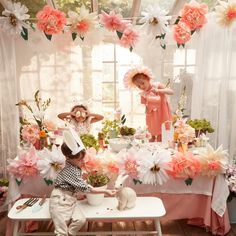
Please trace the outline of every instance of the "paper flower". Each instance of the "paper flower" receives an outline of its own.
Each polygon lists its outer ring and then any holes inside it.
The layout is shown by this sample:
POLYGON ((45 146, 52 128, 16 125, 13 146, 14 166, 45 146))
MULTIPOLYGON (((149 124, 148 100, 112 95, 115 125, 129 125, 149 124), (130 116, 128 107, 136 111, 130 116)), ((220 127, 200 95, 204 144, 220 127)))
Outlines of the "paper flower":
POLYGON ((49 120, 44 120, 43 123, 43 125, 46 129, 47 130, 52 132, 57 130, 57 127, 55 123, 49 120))
POLYGON ((99 14, 100 22, 106 29, 110 31, 114 31, 123 32, 127 26, 128 26, 129 22, 123 19, 122 15, 118 14, 117 14, 113 11, 112 11, 108 14, 105 12, 103 10, 101 14, 99 14))
POLYGON ((191 1, 190 3, 186 3, 180 13, 181 18, 180 22, 182 22, 186 24, 190 29, 191 31, 200 28, 207 23, 206 15, 208 12, 208 6, 204 3, 201 4, 195 1, 191 1))
POLYGON ((154 5, 154 6, 149 5, 146 10, 141 13, 144 17, 140 19, 140 23, 144 23, 143 27, 146 31, 148 34, 152 34, 154 37, 159 36, 160 36, 167 33, 168 29, 168 24, 169 26, 168 20, 172 19, 171 18, 171 16, 167 16, 166 17, 167 13, 166 11, 161 9, 158 5, 154 5))
POLYGON ((217 21, 221 26, 228 27, 236 20, 236 1, 234 0, 228 0, 228 2, 222 1, 218 1, 219 5, 215 7, 216 13, 217 21))
POLYGON ((86 9, 84 5, 82 5, 82 7, 80 9, 80 14, 77 13, 73 11, 69 11, 68 14, 69 18, 68 18, 67 22, 70 26, 71 33, 72 32, 77 33, 81 36, 79 37, 84 37, 89 31, 93 30, 98 23, 97 18, 97 16, 95 12, 93 13, 89 13, 89 10, 86 9))
POLYGON ((138 33, 131 28, 126 28, 123 33, 121 38, 119 42, 123 47, 129 48, 133 48, 137 41, 138 41, 138 37, 139 37, 138 33))
POLYGON ((134 88, 135 86, 135 85, 132 80, 135 75, 139 74, 143 74, 147 76, 150 80, 154 80, 154 76, 149 68, 145 67, 140 67, 142 66, 133 68, 126 72, 126 74, 124 76, 124 80, 123 80, 125 88, 134 88))
POLYGON ((153 153, 149 151, 145 151, 141 153, 137 154, 143 156, 143 158, 138 161, 139 166, 138 169, 138 179, 144 184, 148 184, 157 185, 157 184, 161 185, 169 179, 167 172, 170 168, 168 164, 171 158, 170 152, 166 150, 161 150, 161 151, 153 153))
POLYGON ((179 22, 178 24, 173 27, 173 35, 175 40, 178 44, 182 45, 189 41, 191 38, 191 30, 188 25, 184 22, 179 22))
POLYGON ((174 126, 175 126, 175 129, 176 141, 178 141, 182 143, 186 144, 190 142, 192 142, 195 137, 195 129, 190 126, 191 125, 186 124, 187 119, 179 119, 181 120, 177 120, 174 126))
POLYGON ((43 10, 39 11, 36 15, 37 21, 38 19, 37 25, 39 29, 45 32, 45 34, 50 35, 57 34, 61 32, 63 30, 66 23, 66 16, 63 12, 53 8, 48 5, 44 6, 43 10))
POLYGON ((16 2, 7 1, 6 4, 6 8, 2 13, 2 15, 4 16, 0 17, 0 28, 1 28, 8 33, 12 35, 17 35, 21 33, 23 29, 23 27, 28 28, 30 28, 29 27, 26 22, 30 17, 30 15, 25 13, 29 12, 28 11, 28 8, 24 5, 19 2, 15 3, 16 2))
POLYGON ((172 157, 172 160, 170 161, 171 171, 169 172, 173 177, 178 178, 192 178, 196 176, 198 176, 201 171, 201 165, 199 161, 191 152, 185 153, 177 152, 179 153, 175 153, 172 157))
POLYGON ((34 148, 31 148, 29 151, 19 155, 18 158, 14 159, 8 159, 8 162, 9 164, 7 168, 8 172, 15 176, 17 178, 23 179, 31 177, 37 176, 38 172, 37 162, 39 159, 34 148))
POLYGON ((39 140, 40 136, 39 137, 40 131, 39 126, 35 124, 32 124, 28 125, 24 125, 21 131, 22 138, 23 140, 32 144, 35 144, 36 141, 39 140))
POLYGON ((206 148, 207 149, 200 152, 199 159, 201 163, 202 167, 202 175, 211 176, 215 176, 221 173, 225 173, 226 168, 227 170, 228 160, 228 154, 227 150, 223 150, 223 149, 222 145, 215 150, 214 149, 210 144, 207 144, 206 148))
POLYGON ((42 158, 37 162, 38 169, 43 178, 49 179, 50 180, 54 180, 57 176, 58 172, 62 169, 65 163, 65 158, 62 153, 60 149, 56 146, 54 146, 53 144, 51 152, 49 149, 45 148, 37 154, 37 155, 42 158))

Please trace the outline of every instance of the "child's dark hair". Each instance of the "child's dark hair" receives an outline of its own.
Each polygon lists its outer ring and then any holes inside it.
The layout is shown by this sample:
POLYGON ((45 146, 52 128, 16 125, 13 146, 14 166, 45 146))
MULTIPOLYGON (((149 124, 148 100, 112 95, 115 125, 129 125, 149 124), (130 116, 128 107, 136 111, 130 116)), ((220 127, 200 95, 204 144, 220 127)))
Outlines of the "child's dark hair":
POLYGON ((82 108, 87 111, 88 110, 87 107, 81 104, 80 105, 76 105, 72 107, 71 112, 72 112, 77 108, 82 108))
POLYGON ((63 143, 61 146, 61 150, 64 156, 65 156, 70 159, 80 159, 84 158, 84 157, 86 153, 85 149, 81 150, 80 152, 75 155, 72 155, 72 152, 66 144, 67 143, 63 143))
POLYGON ((132 82, 133 82, 138 78, 141 76, 148 79, 149 81, 150 79, 146 74, 142 73, 138 73, 136 74, 132 77, 132 82))

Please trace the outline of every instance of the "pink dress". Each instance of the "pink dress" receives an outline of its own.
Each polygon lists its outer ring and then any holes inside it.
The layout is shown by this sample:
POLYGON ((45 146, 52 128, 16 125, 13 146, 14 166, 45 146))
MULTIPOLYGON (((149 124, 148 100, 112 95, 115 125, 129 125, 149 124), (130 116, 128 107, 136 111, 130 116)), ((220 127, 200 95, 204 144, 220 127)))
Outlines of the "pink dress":
MULTIPOLYGON (((148 131, 150 132, 152 136, 161 135, 161 128, 162 124, 166 121, 171 121, 172 119, 171 111, 166 97, 165 94, 158 93, 160 94, 158 95, 154 94, 151 90, 152 90, 152 88, 160 89, 165 88, 163 84, 157 83, 159 84, 152 84, 152 85, 149 91, 143 92, 141 94, 141 103, 145 105, 146 107, 146 123, 148 127, 148 131)), ((167 123, 165 128, 169 129, 169 127, 167 123)))

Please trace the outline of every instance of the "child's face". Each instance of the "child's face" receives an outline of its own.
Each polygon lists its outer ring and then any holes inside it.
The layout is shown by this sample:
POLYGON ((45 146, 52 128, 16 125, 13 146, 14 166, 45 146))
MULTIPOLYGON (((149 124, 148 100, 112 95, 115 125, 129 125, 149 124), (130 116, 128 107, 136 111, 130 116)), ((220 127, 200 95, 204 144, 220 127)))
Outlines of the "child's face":
POLYGON ((74 109, 75 115, 76 113, 75 120, 78 122, 84 122, 86 119, 87 115, 87 111, 83 108, 76 108, 74 109))
POLYGON ((144 91, 148 91, 149 90, 151 85, 148 77, 144 75, 140 75, 136 77, 133 82, 138 88, 144 91))

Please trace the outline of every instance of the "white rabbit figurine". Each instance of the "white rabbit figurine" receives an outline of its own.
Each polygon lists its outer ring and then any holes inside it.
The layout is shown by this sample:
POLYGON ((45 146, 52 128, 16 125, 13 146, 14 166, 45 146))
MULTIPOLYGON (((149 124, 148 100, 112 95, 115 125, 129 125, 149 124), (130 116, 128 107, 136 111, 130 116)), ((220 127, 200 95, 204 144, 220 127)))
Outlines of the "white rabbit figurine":
POLYGON ((128 177, 128 175, 122 176, 124 175, 119 175, 115 183, 115 188, 117 191, 116 196, 118 200, 118 210, 123 210, 135 207, 136 200, 137 196, 135 191, 131 188, 127 187, 123 187, 124 180, 125 181, 128 177))

